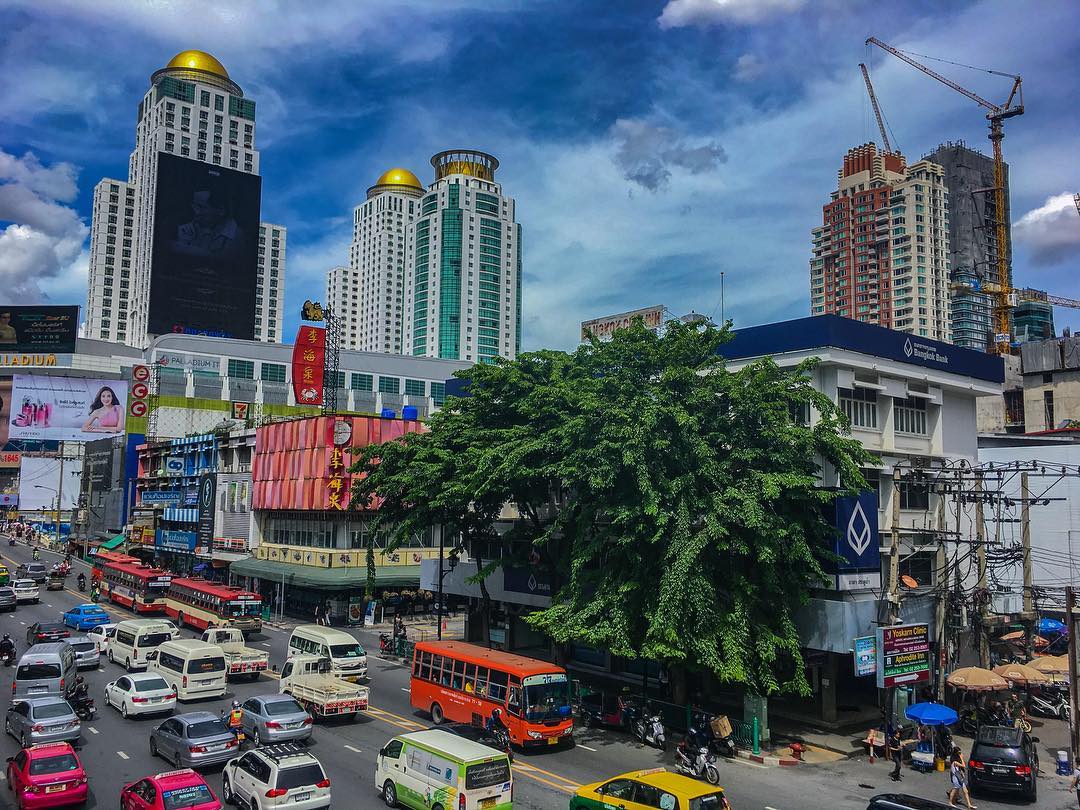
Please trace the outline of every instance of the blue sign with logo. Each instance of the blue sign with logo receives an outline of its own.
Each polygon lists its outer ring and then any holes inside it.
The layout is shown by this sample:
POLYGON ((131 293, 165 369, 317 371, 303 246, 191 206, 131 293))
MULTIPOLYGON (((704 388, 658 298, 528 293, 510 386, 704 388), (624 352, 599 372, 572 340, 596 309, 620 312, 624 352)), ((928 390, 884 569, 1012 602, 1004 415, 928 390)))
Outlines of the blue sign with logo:
POLYGON ((503 568, 503 588, 507 591, 545 597, 551 597, 553 592, 550 575, 546 572, 531 566, 521 567, 514 567, 508 566, 503 568))
POLYGON ((838 497, 834 503, 836 536, 834 550, 839 558, 836 567, 836 586, 838 590, 849 590, 869 588, 880 588, 881 580, 880 568, 881 564, 878 525, 878 498, 877 491, 863 491, 857 496, 838 497))
POLYGON ((196 545, 196 533, 189 531, 167 530, 160 529, 156 531, 155 540, 156 547, 163 550, 187 553, 193 553, 196 545))
POLYGON ((856 677, 862 677, 877 674, 877 648, 875 636, 855 637, 853 653, 855 673, 856 677))
POLYGON ((168 491, 146 491, 142 492, 141 503, 145 505, 155 504, 170 505, 179 505, 182 501, 183 497, 183 493, 179 491, 166 490, 168 491))

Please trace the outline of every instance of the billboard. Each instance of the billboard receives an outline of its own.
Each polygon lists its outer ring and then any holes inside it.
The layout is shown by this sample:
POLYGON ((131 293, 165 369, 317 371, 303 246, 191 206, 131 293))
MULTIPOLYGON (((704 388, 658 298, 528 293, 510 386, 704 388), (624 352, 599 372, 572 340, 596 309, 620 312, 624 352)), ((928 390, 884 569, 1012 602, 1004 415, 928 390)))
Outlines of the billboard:
POLYGON ((877 688, 889 688, 900 685, 909 685, 930 680, 930 654, 928 624, 910 624, 887 627, 879 627, 876 631, 876 643, 879 660, 877 671, 877 688))
POLYGON ((581 323, 581 341, 587 340, 589 332, 599 339, 609 338, 615 330, 629 327, 635 318, 641 318, 646 328, 657 329, 662 325, 664 306, 660 305, 590 320, 581 323))
POLYGON ((196 533, 197 545, 208 549, 212 544, 214 536, 215 503, 216 487, 216 475, 212 473, 207 473, 200 476, 197 497, 197 529, 196 533))
POLYGON ((292 365, 292 375, 294 394, 297 405, 323 405, 323 383, 326 347, 325 328, 302 324, 299 328, 293 350, 292 365))
POLYGON ((834 500, 836 534, 833 552, 838 556, 835 573, 837 590, 881 589, 881 566, 878 519, 878 491, 862 491, 858 496, 841 496, 834 500))
POLYGON ((259 176, 158 152, 157 192, 155 205, 148 329, 153 334, 173 333, 200 334, 245 339, 255 338, 255 310, 261 185, 259 176))
POLYGON ((75 306, 0 306, 0 353, 73 354, 76 349, 76 340, 79 318, 79 308, 75 306))
POLYGON ((112 488, 114 451, 113 440, 109 438, 96 440, 87 444, 84 450, 84 475, 87 479, 91 490, 99 492, 112 488))
POLYGON ((93 441, 107 435, 122 435, 125 431, 127 382, 118 380, 105 380, 52 376, 15 375, 13 379, 12 403, 8 420, 8 433, 11 440, 93 441))

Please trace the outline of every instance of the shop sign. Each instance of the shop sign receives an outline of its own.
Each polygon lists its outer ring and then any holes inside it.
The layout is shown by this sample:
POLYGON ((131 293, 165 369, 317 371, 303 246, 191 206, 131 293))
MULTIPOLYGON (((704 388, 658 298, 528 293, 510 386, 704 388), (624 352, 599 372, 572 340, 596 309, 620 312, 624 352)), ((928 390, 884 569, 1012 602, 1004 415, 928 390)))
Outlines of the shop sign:
POLYGON ((532 567, 516 567, 508 566, 503 568, 503 589, 507 591, 545 597, 550 597, 552 593, 552 584, 547 573, 532 567))
POLYGON ((155 504, 166 505, 179 505, 182 501, 183 493, 179 491, 169 490, 164 491, 143 491, 141 497, 141 503, 145 505, 155 504))
POLYGON ((147 382, 150 378, 150 370, 148 366, 142 365, 135 365, 132 370, 132 377, 135 382, 147 382))
POLYGON ((53 367, 57 366, 57 356, 54 354, 14 354, 0 353, 0 366, 5 367, 53 367))
POLYGON ((859 677, 874 675, 877 671, 877 653, 876 638, 872 636, 854 638, 853 652, 855 675, 859 677))
POLYGON ((333 447, 330 451, 328 469, 326 481, 327 495, 327 508, 334 510, 342 511, 346 509, 349 498, 350 480, 347 461, 343 450, 339 447, 333 447))
POLYGON ((196 532, 160 529, 156 533, 155 546, 163 550, 191 553, 196 549, 196 532))
POLYGON ((249 417, 251 402, 234 401, 231 403, 232 417, 235 420, 246 421, 249 417))
POLYGON ((17 468, 20 466, 21 458, 21 452, 0 452, 0 468, 6 469, 17 468))
POLYGON ((877 628, 876 643, 878 654, 877 679, 878 689, 930 681, 930 655, 928 625, 924 623, 877 628))
POLYGON ((292 368, 294 396, 298 405, 323 405, 323 379, 325 359, 326 333, 324 328, 301 324, 293 349, 292 368))
POLYGON ((185 469, 184 456, 169 456, 164 459, 164 470, 167 475, 182 475, 185 469))

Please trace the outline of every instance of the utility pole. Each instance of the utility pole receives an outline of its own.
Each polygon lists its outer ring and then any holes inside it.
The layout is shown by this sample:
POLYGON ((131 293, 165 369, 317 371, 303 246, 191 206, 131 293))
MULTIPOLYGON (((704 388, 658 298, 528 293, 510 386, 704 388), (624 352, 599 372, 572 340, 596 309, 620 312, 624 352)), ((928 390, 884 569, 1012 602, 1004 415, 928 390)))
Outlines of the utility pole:
POLYGON ((1080 736, 1077 731, 1080 727, 1080 722, 1077 717, 1078 703, 1078 688, 1077 649, 1074 614, 1074 592, 1072 586, 1066 586, 1065 590, 1066 612, 1066 620, 1068 632, 1069 682, 1070 716, 1070 745, 1074 763, 1080 752, 1080 736))
POLYGON ((64 456, 65 444, 62 439, 59 444, 60 455, 59 472, 55 521, 55 538, 57 547, 56 551, 61 551, 61 544, 60 519, 63 488, 64 472, 64 456))
POLYGON ((978 614, 976 618, 978 638, 978 645, 980 666, 986 669, 989 665, 989 643, 987 635, 986 624, 988 606, 987 577, 987 561, 986 542, 983 503, 983 478, 980 470, 977 474, 975 485, 976 503, 975 524, 978 576, 977 591, 979 595, 978 614))
MULTIPOLYGON (((888 580, 888 625, 892 626, 900 623, 901 607, 899 580, 900 514, 900 471, 894 464, 892 480, 892 502, 890 528, 890 552, 888 580)), ((886 694, 887 706, 887 727, 892 727, 895 720, 895 687, 889 687, 886 694)))
POLYGON ((1029 474, 1024 471, 1021 475, 1021 495, 1022 499, 1021 518, 1021 530, 1023 553, 1023 608, 1025 616, 1024 624, 1025 628, 1025 654, 1031 659, 1033 650, 1033 634, 1036 621, 1034 603, 1029 507, 1030 503, 1029 474))
MULTIPOLYGON (((947 651, 948 647, 946 633, 947 618, 946 610, 950 577, 946 541, 947 531, 945 498, 942 494, 939 498, 939 523, 940 537, 935 557, 935 570, 940 572, 940 581, 933 583, 938 589, 935 611, 935 624, 937 647, 937 662, 935 684, 935 694, 939 700, 944 700, 944 682, 947 665, 947 651)), ((959 532, 959 520, 956 528, 959 532)))

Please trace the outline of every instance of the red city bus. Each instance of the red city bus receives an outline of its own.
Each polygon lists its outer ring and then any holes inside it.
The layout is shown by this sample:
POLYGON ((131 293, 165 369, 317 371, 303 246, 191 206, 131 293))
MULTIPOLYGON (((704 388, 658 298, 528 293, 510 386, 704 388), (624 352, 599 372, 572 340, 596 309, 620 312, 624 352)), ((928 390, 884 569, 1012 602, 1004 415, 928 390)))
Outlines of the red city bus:
POLYGON ((172 577, 168 572, 143 563, 137 559, 133 562, 118 562, 108 561, 101 565, 100 592, 112 602, 129 608, 138 613, 162 613, 165 609, 166 596, 172 577))
POLYGON ((484 724, 495 708, 499 708, 513 743, 524 746, 557 745, 561 742, 572 743, 573 720, 570 704, 570 685, 565 669, 550 663, 457 641, 425 641, 416 643, 410 684, 411 706, 430 713, 436 725, 446 720, 476 724, 484 724))
POLYGON ((239 588, 198 578, 172 578, 165 606, 166 615, 175 619, 179 626, 186 624, 199 629, 210 627, 234 627, 244 632, 261 630, 262 598, 258 593, 245 591, 239 588))
POLYGON ((138 563, 142 561, 138 558, 121 552, 106 550, 99 550, 92 555, 93 559, 91 574, 91 582, 102 580, 104 566, 108 563, 138 563))

